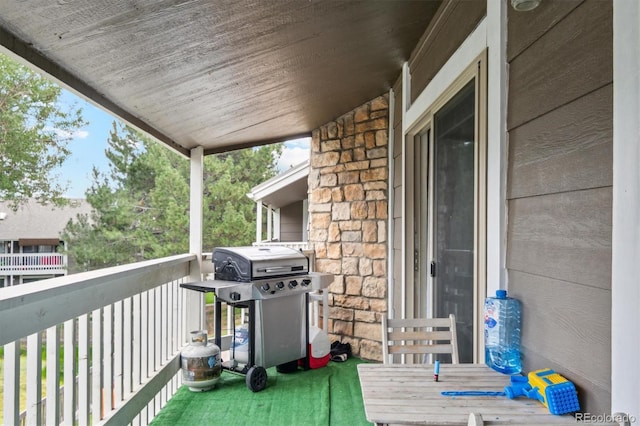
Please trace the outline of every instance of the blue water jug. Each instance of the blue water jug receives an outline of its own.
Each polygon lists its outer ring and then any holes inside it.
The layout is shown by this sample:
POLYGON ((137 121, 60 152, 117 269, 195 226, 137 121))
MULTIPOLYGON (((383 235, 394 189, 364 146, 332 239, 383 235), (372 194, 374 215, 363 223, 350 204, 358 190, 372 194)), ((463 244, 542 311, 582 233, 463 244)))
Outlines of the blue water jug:
POLYGON ((488 366, 499 372, 506 374, 517 374, 521 372, 522 368, 520 348, 521 318, 521 306, 519 300, 507 297, 506 290, 497 290, 496 297, 489 297, 485 300, 484 315, 485 349, 485 361, 488 366))

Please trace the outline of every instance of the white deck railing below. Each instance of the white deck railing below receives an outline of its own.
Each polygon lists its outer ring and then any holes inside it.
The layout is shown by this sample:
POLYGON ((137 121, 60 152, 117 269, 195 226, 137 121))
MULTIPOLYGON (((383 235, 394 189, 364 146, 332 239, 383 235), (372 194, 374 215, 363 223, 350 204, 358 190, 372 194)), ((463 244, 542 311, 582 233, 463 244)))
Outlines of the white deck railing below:
POLYGON ((68 265, 67 264, 67 256, 57 253, 25 254, 10 254, 2 253, 0 256, 0 275, 29 275, 58 274, 66 274, 68 265))

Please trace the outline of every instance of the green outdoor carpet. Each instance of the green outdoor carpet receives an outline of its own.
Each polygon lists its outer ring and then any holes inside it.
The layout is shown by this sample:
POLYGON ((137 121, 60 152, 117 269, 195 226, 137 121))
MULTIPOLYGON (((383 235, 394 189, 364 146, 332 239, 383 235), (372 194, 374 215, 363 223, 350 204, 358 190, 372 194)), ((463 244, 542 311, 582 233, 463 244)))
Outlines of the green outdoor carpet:
POLYGON ((253 426, 264 425, 318 425, 347 426, 370 425, 365 417, 356 365, 364 361, 354 358, 342 363, 329 362, 326 367, 286 374, 277 372, 275 367, 267 369, 268 380, 266 389, 256 393, 248 389, 245 383, 245 376, 223 371, 220 379, 213 390, 205 392, 192 392, 183 385, 151 423, 152 426, 199 425, 249 425, 253 426))

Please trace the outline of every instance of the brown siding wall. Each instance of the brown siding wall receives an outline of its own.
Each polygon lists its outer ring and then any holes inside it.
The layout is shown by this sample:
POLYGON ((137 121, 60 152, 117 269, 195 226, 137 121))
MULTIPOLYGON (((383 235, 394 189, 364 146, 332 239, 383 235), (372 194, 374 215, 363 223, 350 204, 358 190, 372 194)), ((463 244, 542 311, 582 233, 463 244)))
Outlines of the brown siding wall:
POLYGON ((302 222, 303 218, 303 202, 299 201, 283 207, 280 210, 280 241, 285 242, 297 242, 302 241, 302 232, 303 226, 302 222))
POLYGON ((426 87, 436 74, 453 54, 486 14, 486 0, 461 1, 455 0, 446 0, 441 6, 411 56, 408 64, 411 71, 411 102, 413 102, 426 87))
POLYGON ((546 1, 529 13, 518 13, 509 8, 508 34, 509 92, 507 125, 509 136, 507 263, 510 294, 523 302, 523 357, 526 370, 548 367, 555 368, 578 386, 583 411, 603 413, 610 411, 611 343, 610 339, 611 293, 612 126, 612 2, 588 0, 584 1, 546 1))

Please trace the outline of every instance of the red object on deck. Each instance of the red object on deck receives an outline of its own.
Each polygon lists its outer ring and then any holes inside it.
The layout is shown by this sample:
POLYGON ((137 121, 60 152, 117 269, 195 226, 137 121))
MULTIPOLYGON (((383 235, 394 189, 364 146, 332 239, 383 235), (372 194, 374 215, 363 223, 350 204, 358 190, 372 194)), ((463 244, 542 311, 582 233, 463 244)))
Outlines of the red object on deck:
POLYGON ((307 350, 309 361, 309 367, 312 369, 320 368, 326 366, 330 359, 330 342, 327 333, 323 330, 312 325, 309 330, 309 341, 307 350))

